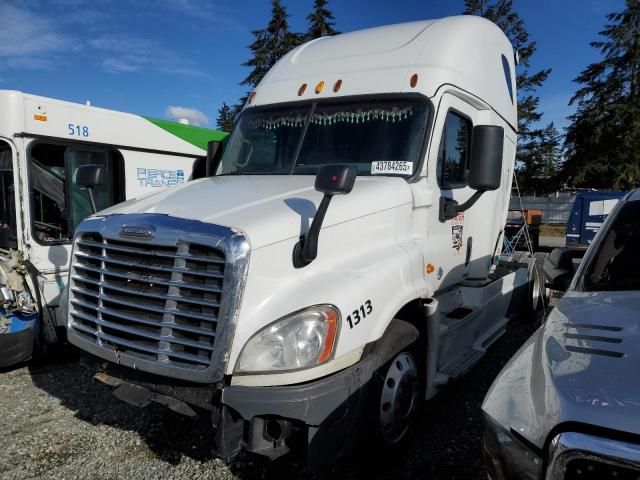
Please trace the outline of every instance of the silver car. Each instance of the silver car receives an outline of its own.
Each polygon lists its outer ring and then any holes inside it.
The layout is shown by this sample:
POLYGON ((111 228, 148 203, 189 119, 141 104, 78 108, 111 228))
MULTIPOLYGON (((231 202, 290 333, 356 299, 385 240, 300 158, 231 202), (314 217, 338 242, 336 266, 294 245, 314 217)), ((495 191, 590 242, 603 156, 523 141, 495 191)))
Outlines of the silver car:
POLYGON ((640 189, 630 193, 618 204, 597 235, 577 270, 573 276, 571 251, 563 249, 554 250, 545 263, 544 270, 554 289, 567 290, 546 321, 512 358, 495 380, 483 403, 485 430, 483 441, 485 462, 491 479, 561 479, 565 480, 640 479, 640 189))

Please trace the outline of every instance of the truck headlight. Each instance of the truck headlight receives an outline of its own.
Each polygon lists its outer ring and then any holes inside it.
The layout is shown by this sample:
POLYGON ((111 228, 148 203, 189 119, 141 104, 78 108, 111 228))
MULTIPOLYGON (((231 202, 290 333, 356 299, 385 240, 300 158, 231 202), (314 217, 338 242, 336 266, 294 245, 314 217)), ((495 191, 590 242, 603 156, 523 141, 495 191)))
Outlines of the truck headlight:
POLYGON ((534 480, 540 478, 542 467, 542 460, 539 455, 513 434, 501 426, 485 414, 484 419, 483 451, 484 461, 490 479, 495 480, 521 479, 534 480))
POLYGON ((304 309, 278 320, 264 328, 252 337, 245 345, 236 364, 236 373, 263 373, 273 371, 286 371, 303 369, 319 365, 329 360, 333 354, 339 329, 340 313, 336 307, 329 305, 319 305, 304 309))

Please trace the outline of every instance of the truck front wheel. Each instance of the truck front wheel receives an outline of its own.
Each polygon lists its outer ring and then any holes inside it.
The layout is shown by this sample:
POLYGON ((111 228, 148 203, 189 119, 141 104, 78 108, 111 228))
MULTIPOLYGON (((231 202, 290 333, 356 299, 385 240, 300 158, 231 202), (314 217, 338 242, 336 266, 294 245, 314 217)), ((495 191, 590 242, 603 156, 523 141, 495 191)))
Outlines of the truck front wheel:
POLYGON ((367 403, 360 445, 361 454, 366 455, 366 463, 375 468, 388 464, 389 456, 402 457, 406 451, 416 429, 425 399, 425 366, 426 360, 420 334, 415 326, 403 320, 394 319, 369 353, 378 357, 378 366, 369 383, 367 390, 367 403), (375 459, 385 459, 385 462, 376 462, 375 459))
POLYGON ((385 445, 390 446, 401 443, 408 435, 419 411, 419 404, 424 400, 420 394, 420 385, 419 370, 414 356, 409 351, 403 351, 395 356, 386 366, 383 382, 374 389, 378 392, 378 434, 385 445))

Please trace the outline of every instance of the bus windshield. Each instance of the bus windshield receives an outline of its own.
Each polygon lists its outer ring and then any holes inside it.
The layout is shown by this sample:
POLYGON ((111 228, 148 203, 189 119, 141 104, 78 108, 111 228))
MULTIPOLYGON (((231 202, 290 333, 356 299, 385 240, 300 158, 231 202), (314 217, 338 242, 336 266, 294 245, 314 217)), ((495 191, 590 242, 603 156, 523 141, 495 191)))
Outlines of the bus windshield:
POLYGON ((341 164, 356 167, 358 175, 390 175, 411 176, 417 168, 427 128, 428 106, 427 102, 410 99, 372 99, 363 101, 345 101, 319 102, 313 105, 248 109, 242 113, 222 159, 217 175, 242 174, 287 175, 315 175, 321 166, 329 164, 341 164))
POLYGON ((599 243, 597 252, 590 262, 584 278, 584 288, 589 291, 612 290, 640 290, 640 252, 637 248, 640 244, 640 199, 626 202, 617 213, 605 235, 599 243))

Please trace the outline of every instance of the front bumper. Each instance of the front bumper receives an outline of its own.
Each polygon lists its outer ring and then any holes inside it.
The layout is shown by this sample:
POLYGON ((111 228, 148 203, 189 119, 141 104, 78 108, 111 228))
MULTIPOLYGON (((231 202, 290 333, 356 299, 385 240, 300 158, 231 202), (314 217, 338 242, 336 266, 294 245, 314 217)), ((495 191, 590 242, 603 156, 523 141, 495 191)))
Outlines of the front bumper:
POLYGON ((17 364, 31 357, 33 352, 35 337, 35 330, 37 315, 33 314, 25 315, 18 312, 13 312, 9 313, 0 308, 0 312, 2 325, 0 329, 0 368, 6 368, 17 364))
POLYGON ((302 384, 272 387, 259 387, 189 384, 108 364, 106 370, 94 378, 115 388, 114 396, 137 406, 144 406, 151 401, 163 404, 181 413, 197 414, 191 406, 210 412, 213 423, 214 454, 230 462, 240 451, 245 450, 275 459, 289 452, 290 448, 306 447, 307 468, 311 471, 316 471, 352 451, 362 422, 369 384, 378 360, 378 356, 368 356, 356 364, 324 378, 302 384))
POLYGON ((640 444, 610 439, 582 433, 572 432, 564 432, 555 437, 551 442, 549 449, 549 464, 545 478, 547 480, 570 480, 574 479, 595 480, 609 478, 630 479, 636 479, 640 477, 640 444))

